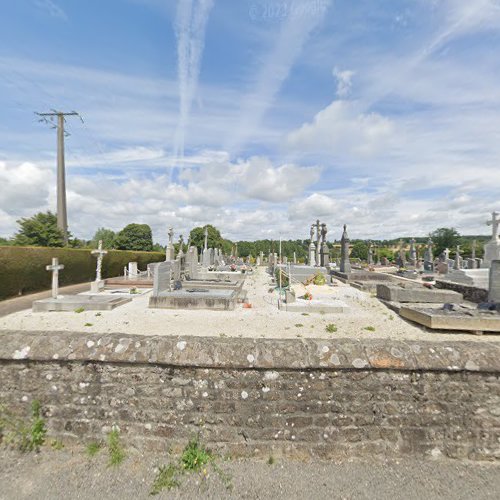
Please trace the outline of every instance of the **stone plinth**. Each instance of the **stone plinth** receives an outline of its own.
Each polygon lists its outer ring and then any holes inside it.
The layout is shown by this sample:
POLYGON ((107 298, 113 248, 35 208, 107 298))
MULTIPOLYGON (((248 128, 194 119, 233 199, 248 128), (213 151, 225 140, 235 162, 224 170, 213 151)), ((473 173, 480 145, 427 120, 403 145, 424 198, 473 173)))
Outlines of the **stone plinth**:
POLYGON ((227 289, 212 289, 192 288, 185 288, 169 292, 164 292, 157 296, 150 297, 149 308, 166 309, 198 309, 221 310, 234 310, 238 297, 238 291, 227 289))
POLYGON ((459 293, 453 291, 440 289, 428 289, 421 286, 405 286, 377 284, 377 298, 392 302, 409 303, 458 303, 463 301, 463 296, 459 293))

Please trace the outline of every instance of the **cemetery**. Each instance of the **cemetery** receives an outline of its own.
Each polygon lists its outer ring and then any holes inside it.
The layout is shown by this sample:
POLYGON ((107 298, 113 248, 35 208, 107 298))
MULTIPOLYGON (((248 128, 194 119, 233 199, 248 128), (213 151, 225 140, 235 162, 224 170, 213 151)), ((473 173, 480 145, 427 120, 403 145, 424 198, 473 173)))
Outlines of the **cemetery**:
POLYGON ((500 338, 500 254, 482 267, 489 279, 473 283, 486 294, 486 300, 471 301, 472 296, 437 285, 448 282, 460 287, 471 286, 453 278, 460 272, 476 275, 457 256, 446 273, 440 264, 450 260, 446 254, 435 259, 428 241, 423 262, 417 258, 411 241, 410 263, 399 249, 397 265, 378 262, 370 246, 368 262, 353 261, 346 225, 341 233, 339 258, 331 256, 326 241, 327 227, 318 221, 311 226, 308 263, 300 264, 273 251, 254 262, 208 247, 207 236, 200 252, 196 246, 174 245, 172 228, 163 260, 141 266, 130 261, 119 276, 102 277, 108 254, 100 242, 91 253, 95 267, 94 280, 78 295, 62 295, 58 282, 68 268, 55 257, 45 270, 52 278, 51 298, 34 301, 32 307, 0 318, 0 374, 6 383, 0 391, 1 399, 14 402, 18 397, 42 397, 48 409, 50 432, 68 441, 98 437, 113 423, 121 427, 129 443, 142 449, 162 449, 166 442, 175 447, 194 430, 199 414, 214 423, 199 428, 208 444, 242 457, 271 453, 316 456, 433 454, 491 461, 500 457, 497 405, 490 398, 498 389, 500 338), (154 393, 158 394, 167 413, 157 413, 154 393), (430 403, 440 408, 438 420, 426 411, 430 403), (347 394, 356 412, 343 405, 347 394), (383 389, 388 383, 398 396, 394 397, 383 389), (428 402, 420 401, 416 395, 423 390, 428 402), (488 433, 482 432, 486 422, 494 422, 488 433), (402 407, 412 406, 413 421, 402 407), (463 391, 474 395, 472 400, 463 398, 463 391), (356 376, 366 380, 361 388, 356 376), (236 383, 235 370, 242 372, 236 383), (366 391, 377 399, 372 403, 366 391))

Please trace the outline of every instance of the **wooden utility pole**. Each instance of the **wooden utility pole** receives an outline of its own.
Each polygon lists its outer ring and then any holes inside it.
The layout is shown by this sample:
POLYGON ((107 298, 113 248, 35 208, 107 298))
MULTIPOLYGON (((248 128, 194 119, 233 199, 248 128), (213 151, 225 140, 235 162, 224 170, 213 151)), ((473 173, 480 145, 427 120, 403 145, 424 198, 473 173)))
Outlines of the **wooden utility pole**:
POLYGON ((53 128, 57 128, 57 226, 62 231, 64 240, 64 245, 68 245, 68 228, 65 177, 65 146, 64 144, 65 132, 64 128, 66 116, 79 116, 78 112, 60 112, 53 110, 52 112, 42 113, 35 113, 41 118, 40 121, 51 124, 53 128), (57 117, 57 124, 52 123, 55 117, 57 117))

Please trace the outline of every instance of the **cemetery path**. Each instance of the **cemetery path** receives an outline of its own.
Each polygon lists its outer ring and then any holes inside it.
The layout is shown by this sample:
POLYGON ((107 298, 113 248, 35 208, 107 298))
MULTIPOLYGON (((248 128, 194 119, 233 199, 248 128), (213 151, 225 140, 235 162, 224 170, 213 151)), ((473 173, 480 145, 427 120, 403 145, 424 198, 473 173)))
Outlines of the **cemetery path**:
MULTIPOLYGON (((460 500, 497 498, 500 490, 500 464, 441 459, 406 458, 400 460, 366 459, 335 461, 317 461, 306 462, 280 459, 271 464, 266 461, 246 460, 218 461, 218 467, 226 477, 226 481, 212 466, 206 466, 206 472, 182 474, 178 488, 162 491, 156 498, 194 499, 199 498, 224 499, 336 499, 404 498, 409 500, 434 498, 460 500)), ((166 455, 131 453, 119 467, 109 467, 105 450, 90 459, 82 448, 58 450, 44 449, 38 454, 22 454, 4 449, 0 453, 0 496, 1 500, 46 499, 101 499, 134 500, 151 498, 150 492, 159 466, 172 462, 176 459, 166 455)))
MULTIPOLYGON (((0 317, 24 310, 31 309, 33 301, 45 299, 51 297, 51 290, 45 291, 13 298, 2 301, 0 301, 0 317)), ((88 290, 90 286, 88 282, 64 287, 59 289, 59 294, 77 294, 88 290)))

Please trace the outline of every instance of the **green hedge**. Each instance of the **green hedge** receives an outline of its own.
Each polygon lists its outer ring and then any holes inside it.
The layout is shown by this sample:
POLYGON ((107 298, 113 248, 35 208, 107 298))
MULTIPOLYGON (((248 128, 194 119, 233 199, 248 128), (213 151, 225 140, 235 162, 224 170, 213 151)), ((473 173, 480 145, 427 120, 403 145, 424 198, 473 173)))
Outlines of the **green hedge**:
MULTIPOLYGON (((91 250, 60 248, 34 247, 0 246, 0 300, 10 297, 43 290, 50 289, 52 273, 46 271, 45 266, 51 263, 53 257, 57 257, 65 267, 59 274, 59 282, 61 286, 93 281, 96 273, 96 257, 91 255, 91 250)), ((163 261, 165 257, 164 253, 154 252, 122 251, 112 250, 103 258, 102 274, 103 278, 119 276, 123 274, 123 268, 130 262, 138 262, 139 269, 145 270, 148 263, 163 261)))

